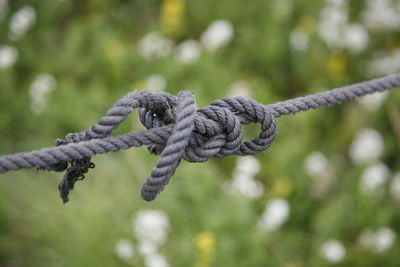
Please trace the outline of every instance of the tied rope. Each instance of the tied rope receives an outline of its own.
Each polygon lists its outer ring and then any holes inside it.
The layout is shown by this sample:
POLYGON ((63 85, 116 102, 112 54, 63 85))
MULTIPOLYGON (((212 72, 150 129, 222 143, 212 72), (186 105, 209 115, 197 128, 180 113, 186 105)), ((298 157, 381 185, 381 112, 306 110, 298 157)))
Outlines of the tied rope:
POLYGON ((196 110, 194 96, 188 91, 180 92, 177 97, 164 92, 151 93, 147 92, 137 92, 129 93, 118 101, 96 125, 89 129, 76 133, 68 134, 64 140, 56 139, 56 147, 20 153, 0 157, 0 173, 4 173, 9 171, 35 167, 39 170, 47 170, 60 172, 67 171, 59 185, 60 195, 64 202, 68 201, 69 191, 73 189, 75 182, 83 179, 90 168, 95 168, 90 158, 96 154, 101 154, 146 145, 151 153, 162 155, 142 188, 141 193, 144 200, 150 201, 155 199, 168 183, 182 159, 191 162, 203 162, 213 157, 221 158, 231 155, 237 155, 241 156, 255 154, 268 149, 276 137, 277 131, 275 119, 281 116, 326 106, 331 106, 366 95, 400 87, 400 73, 327 91, 287 100, 267 105, 263 105, 253 100, 241 97, 228 97, 211 102, 209 106, 196 110), (139 108, 140 121, 148 130, 139 132, 133 132, 123 135, 109 136, 130 113, 139 108), (251 141, 243 141, 243 134, 242 125, 258 122, 261 126, 261 133, 251 141))

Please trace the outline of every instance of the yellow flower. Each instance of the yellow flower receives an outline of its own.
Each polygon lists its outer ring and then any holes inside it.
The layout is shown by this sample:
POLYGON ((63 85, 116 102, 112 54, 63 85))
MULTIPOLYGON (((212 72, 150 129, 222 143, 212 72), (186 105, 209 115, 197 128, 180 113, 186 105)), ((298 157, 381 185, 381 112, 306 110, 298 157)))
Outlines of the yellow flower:
POLYGON ((341 54, 331 54, 329 57, 327 62, 326 63, 326 69, 328 73, 331 77, 335 77, 342 74, 346 69, 347 65, 347 59, 345 55, 341 54))
POLYGON ((288 178, 284 177, 276 179, 273 185, 273 191, 277 197, 288 197, 293 191, 294 186, 293 185, 292 181, 288 178))
POLYGON ((123 57, 125 53, 125 49, 124 47, 119 41, 115 40, 110 42, 104 47, 104 48, 103 52, 105 56, 109 61, 114 63, 120 61, 123 57))
POLYGON ((316 26, 315 19, 312 17, 308 16, 304 16, 300 18, 298 22, 298 27, 302 29, 309 34, 311 34, 315 32, 315 24, 316 26))
POLYGON ((214 234, 211 232, 202 232, 200 233, 199 233, 196 239, 196 248, 197 250, 196 261, 194 264, 195 267, 205 267, 210 266, 215 256, 215 244, 216 242, 214 234))
POLYGON ((185 4, 185 0, 164 0, 161 10, 161 26, 164 32, 171 35, 175 35, 180 33, 182 26, 182 22, 183 12, 185 4))

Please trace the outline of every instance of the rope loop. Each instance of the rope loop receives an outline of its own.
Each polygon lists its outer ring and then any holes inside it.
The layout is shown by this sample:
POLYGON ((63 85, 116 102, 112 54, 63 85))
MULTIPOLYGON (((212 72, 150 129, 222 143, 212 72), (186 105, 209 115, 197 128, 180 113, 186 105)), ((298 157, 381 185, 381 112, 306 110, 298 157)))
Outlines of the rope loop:
POLYGON ((270 147, 277 134, 277 130, 275 118, 271 110, 266 106, 259 104, 257 101, 248 99, 241 97, 228 97, 221 100, 214 101, 210 104, 230 110, 236 116, 237 116, 242 124, 257 123, 261 123, 261 132, 258 137, 250 141, 247 141, 241 144, 239 148, 235 153, 235 154, 240 156, 256 154, 270 147))

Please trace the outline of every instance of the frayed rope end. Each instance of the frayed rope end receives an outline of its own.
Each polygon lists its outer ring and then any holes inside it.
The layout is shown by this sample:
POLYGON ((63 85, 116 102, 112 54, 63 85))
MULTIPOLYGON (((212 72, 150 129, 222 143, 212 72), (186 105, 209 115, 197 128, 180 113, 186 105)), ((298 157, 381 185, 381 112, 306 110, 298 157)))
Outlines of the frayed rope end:
POLYGON ((82 159, 76 160, 71 162, 71 166, 67 169, 66 173, 63 178, 59 184, 58 188, 60 192, 60 196, 62 199, 64 204, 68 202, 69 200, 68 196, 70 190, 73 190, 75 182, 82 180, 85 178, 84 174, 87 173, 90 168, 94 168, 95 164, 90 161, 92 159, 88 158, 84 158, 82 159))

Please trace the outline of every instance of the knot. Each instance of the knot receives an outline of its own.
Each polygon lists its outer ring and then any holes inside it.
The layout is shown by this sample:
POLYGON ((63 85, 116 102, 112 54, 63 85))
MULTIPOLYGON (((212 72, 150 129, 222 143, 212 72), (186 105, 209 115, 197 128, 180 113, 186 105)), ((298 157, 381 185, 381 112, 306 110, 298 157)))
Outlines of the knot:
POLYGON ((148 145, 149 151, 156 154, 161 153, 161 157, 151 175, 147 180, 142 189, 142 198, 148 201, 154 200, 169 182, 169 178, 173 175, 182 158, 190 162, 203 162, 213 157, 221 158, 231 155, 244 155, 255 154, 266 149, 271 145, 277 134, 275 117, 269 109, 255 101, 240 97, 233 98, 229 97, 213 102, 208 106, 195 111, 194 106, 193 95, 188 92, 178 94, 177 106, 172 106, 160 116, 145 108, 140 109, 140 118, 143 125, 148 129, 155 128, 174 123, 171 135, 165 145, 153 144, 148 145), (261 123, 261 133, 253 140, 243 142, 243 133, 242 124, 261 123))
POLYGON ((281 116, 338 104, 372 93, 399 88, 400 84, 400 74, 394 74, 388 76, 327 91, 287 100, 268 105, 262 105, 255 101, 240 97, 229 97, 212 102, 209 106, 196 110, 193 95, 189 92, 185 91, 176 96, 163 92, 152 93, 148 92, 131 92, 119 100, 96 125, 89 129, 73 134, 68 135, 64 140, 56 140, 56 148, 46 148, 29 152, 24 152, 11 155, 0 156, 0 174, 9 171, 35 167, 42 170, 67 171, 59 187, 61 196, 64 202, 68 201, 68 193, 73 187, 75 182, 84 178, 85 173, 95 165, 89 160, 93 155, 106 153, 146 145, 151 153, 161 154, 160 159, 142 189, 142 197, 147 200, 153 200, 162 191, 182 159, 191 162, 203 162, 213 157, 225 157, 231 155, 244 155, 255 154, 266 149, 271 145, 277 134, 275 119, 281 116), (124 120, 134 109, 139 109, 140 121, 149 130, 115 136, 109 136, 124 120), (258 122, 261 126, 261 131, 257 137, 249 141, 243 141, 243 134, 242 125, 258 122))
POLYGON ((277 134, 275 117, 273 112, 270 108, 255 101, 241 97, 228 97, 213 102, 208 106, 196 110, 194 96, 188 91, 184 91, 175 96, 162 92, 155 93, 145 92, 137 92, 131 93, 118 101, 97 124, 90 129, 78 133, 70 134, 63 140, 56 140, 56 146, 67 146, 72 143, 77 143, 94 139, 100 139, 105 140, 132 111, 138 108, 141 123, 148 129, 140 138, 127 140, 122 137, 114 139, 105 146, 104 143, 96 142, 95 153, 90 154, 90 150, 77 150, 77 146, 70 146, 69 153, 76 152, 82 156, 71 156, 79 159, 71 161, 68 169, 68 163, 64 161, 58 164, 49 166, 45 169, 57 171, 68 170, 59 186, 60 194, 64 202, 68 201, 68 193, 73 187, 75 182, 84 178, 84 174, 94 165, 86 155, 126 149, 133 146, 147 145, 149 151, 154 154, 161 155, 155 167, 143 186, 141 192, 143 199, 150 201, 155 199, 168 183, 182 159, 191 162, 203 162, 213 157, 221 158, 231 155, 243 155, 255 154, 266 149, 271 145, 277 134), (249 141, 243 141, 243 131, 242 126, 251 123, 260 123, 261 131, 258 136, 249 141), (132 145, 127 145, 128 141, 132 141, 132 145))

